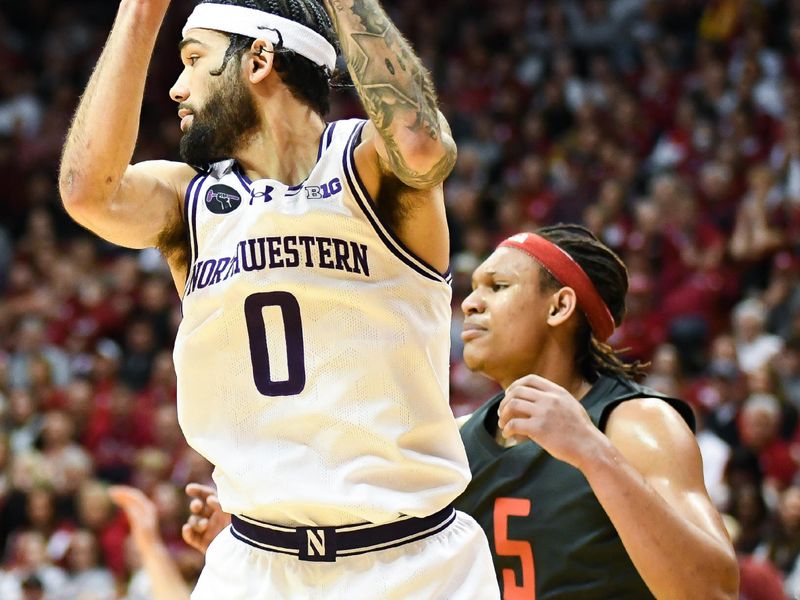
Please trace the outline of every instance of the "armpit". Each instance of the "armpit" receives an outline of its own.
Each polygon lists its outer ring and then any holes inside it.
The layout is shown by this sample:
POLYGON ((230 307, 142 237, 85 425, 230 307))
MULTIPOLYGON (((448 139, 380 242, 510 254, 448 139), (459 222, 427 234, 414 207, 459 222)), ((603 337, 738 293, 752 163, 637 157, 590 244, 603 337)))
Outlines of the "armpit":
POLYGON ((186 265, 190 254, 189 239, 188 232, 182 219, 178 218, 169 224, 159 235, 156 242, 156 246, 170 263, 172 265, 186 265))

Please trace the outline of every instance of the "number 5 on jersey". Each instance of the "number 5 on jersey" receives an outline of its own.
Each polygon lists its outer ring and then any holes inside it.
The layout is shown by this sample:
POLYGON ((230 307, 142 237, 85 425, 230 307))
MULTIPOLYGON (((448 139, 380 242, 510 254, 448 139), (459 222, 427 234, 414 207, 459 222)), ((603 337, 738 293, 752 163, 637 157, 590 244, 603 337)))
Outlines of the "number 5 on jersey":
POLYGON ((306 380, 302 324, 299 305, 296 298, 291 293, 280 291, 254 293, 245 299, 244 308, 249 340, 254 382, 258 391, 264 396, 285 396, 298 394, 304 389, 306 380), (287 379, 283 380, 273 381, 268 346, 268 340, 263 311, 267 307, 280 307, 284 331, 287 379))
POLYGON ((526 541, 509 539, 508 534, 509 517, 526 517, 530 515, 531 503, 529 499, 503 497, 495 499, 494 512, 494 527, 495 551, 498 556, 517 557, 521 563, 522 581, 518 583, 513 569, 502 569, 503 587, 503 600, 535 600, 535 573, 533 552, 530 542, 526 541))

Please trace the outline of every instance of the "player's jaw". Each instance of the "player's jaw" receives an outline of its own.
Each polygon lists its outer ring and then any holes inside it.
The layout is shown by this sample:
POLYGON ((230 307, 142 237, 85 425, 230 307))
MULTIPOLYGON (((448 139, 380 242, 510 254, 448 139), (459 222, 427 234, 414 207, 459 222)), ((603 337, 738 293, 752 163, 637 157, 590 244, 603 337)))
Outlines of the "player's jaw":
POLYGON ((179 107, 179 114, 183 136, 180 143, 180 153, 183 160, 190 165, 203 166, 234 157, 236 152, 246 140, 260 128, 261 120, 254 98, 243 82, 238 79, 238 73, 229 66, 223 74, 214 78, 214 84, 207 100, 201 107, 184 102, 179 107))

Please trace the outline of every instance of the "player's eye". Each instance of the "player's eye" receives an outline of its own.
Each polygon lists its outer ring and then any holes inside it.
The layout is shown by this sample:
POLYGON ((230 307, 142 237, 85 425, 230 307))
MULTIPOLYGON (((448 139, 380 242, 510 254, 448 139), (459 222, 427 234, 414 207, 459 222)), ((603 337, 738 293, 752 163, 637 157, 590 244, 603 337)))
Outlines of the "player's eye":
POLYGON ((188 58, 189 65, 194 66, 197 60, 199 60, 199 56, 193 55, 188 58))
POLYGON ((492 291, 499 291, 507 288, 508 284, 504 282, 494 282, 491 287, 492 291))

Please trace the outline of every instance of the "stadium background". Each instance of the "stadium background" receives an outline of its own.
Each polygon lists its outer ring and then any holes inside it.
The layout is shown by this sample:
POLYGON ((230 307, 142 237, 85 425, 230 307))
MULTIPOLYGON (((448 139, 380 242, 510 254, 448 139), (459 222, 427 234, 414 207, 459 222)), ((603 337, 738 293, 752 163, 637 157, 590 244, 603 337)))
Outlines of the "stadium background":
MULTIPOLYGON (((560 221, 582 221, 625 258, 631 277, 627 320, 611 341, 631 358, 653 361, 647 384, 691 401, 701 418, 700 438, 709 490, 734 532, 743 575, 743 598, 772 598, 781 581, 790 597, 800 592, 800 430, 800 255, 800 1, 778 0, 533 0, 386 0, 387 9, 434 74, 442 106, 459 145, 459 161, 446 186, 455 279, 451 401, 456 414, 465 414, 495 390, 488 381, 469 373, 460 361, 459 304, 469 288, 469 273, 505 235, 560 221)), ((106 244, 72 224, 61 207, 56 184, 59 154, 73 110, 108 33, 118 3, 105 1, 0 1, 0 485, 0 598, 21 598, 20 582, 33 572, 45 584, 45 598, 139 598, 141 580, 124 517, 111 506, 104 490, 107 482, 128 483, 145 490, 157 505, 163 537, 189 579, 203 560, 179 540, 185 505, 182 487, 189 481, 210 481, 209 466, 185 445, 176 423, 171 345, 181 312, 170 277, 156 251, 131 252, 106 244)), ((136 159, 175 158, 180 134, 175 106, 166 93, 180 69, 176 48, 179 30, 193 2, 174 0, 149 75, 136 159)), ((362 114, 352 92, 335 92, 332 119, 362 114)))

